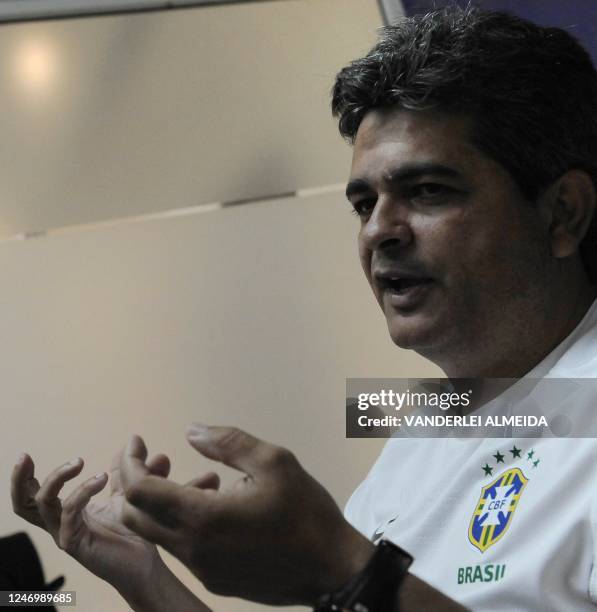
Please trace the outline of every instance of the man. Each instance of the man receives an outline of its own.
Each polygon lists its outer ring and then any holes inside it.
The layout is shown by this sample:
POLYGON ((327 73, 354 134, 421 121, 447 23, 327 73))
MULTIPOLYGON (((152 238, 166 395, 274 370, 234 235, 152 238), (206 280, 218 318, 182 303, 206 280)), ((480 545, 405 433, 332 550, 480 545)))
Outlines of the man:
MULTIPOLYGON (((439 365, 449 377, 588 376, 597 371, 597 314, 593 279, 597 161, 597 76, 588 56, 566 32, 540 27, 504 14, 454 8, 406 20, 384 30, 377 47, 339 73, 333 92, 333 110, 340 118, 340 132, 355 145, 347 195, 360 221, 359 250, 364 272, 384 313, 392 339, 398 346, 413 349, 439 365)), ((128 528, 177 555, 211 591, 273 604, 321 605, 321 609, 382 610, 577 610, 592 609, 597 601, 597 577, 593 573, 593 499, 597 490, 596 445, 593 441, 527 440, 391 440, 369 476, 350 500, 345 521, 330 496, 301 467, 292 454, 235 429, 192 426, 187 439, 203 455, 245 472, 233 491, 176 485, 147 463, 144 441, 134 436, 122 456, 120 470, 125 497, 123 521, 128 528), (408 555, 388 545, 373 546, 383 535, 415 556, 410 574, 408 555)))

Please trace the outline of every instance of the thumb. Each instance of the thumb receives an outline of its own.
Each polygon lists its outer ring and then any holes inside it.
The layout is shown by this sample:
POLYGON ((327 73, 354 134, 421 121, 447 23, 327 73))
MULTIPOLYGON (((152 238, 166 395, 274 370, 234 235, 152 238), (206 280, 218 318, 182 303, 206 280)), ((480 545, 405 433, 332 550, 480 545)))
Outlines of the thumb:
POLYGON ((198 424, 192 424, 187 429, 187 438, 190 444, 199 452, 206 457, 249 474, 254 475, 262 471, 269 455, 275 447, 235 427, 209 427, 198 424))

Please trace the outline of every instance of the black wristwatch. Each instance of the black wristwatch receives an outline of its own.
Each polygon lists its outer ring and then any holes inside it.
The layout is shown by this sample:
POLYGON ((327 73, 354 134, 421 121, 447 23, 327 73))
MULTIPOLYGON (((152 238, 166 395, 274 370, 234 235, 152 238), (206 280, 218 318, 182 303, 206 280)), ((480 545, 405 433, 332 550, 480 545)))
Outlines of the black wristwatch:
POLYGON ((319 601, 313 612, 338 612, 345 610, 356 612, 393 612, 397 593, 410 565, 413 561, 413 557, 397 546, 387 540, 381 540, 377 546, 374 554, 363 571, 356 576, 344 587, 332 593, 324 595, 319 601))

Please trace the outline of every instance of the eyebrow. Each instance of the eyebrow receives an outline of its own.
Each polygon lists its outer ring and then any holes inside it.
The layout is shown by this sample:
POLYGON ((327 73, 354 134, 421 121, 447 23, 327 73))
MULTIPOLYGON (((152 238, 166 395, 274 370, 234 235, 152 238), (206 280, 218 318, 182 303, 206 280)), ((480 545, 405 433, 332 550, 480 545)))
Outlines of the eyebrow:
MULTIPOLYGON (((409 163, 402 166, 389 172, 384 174, 384 180, 391 184, 395 184, 415 179, 425 175, 429 175, 442 176, 450 178, 462 178, 461 173, 454 169, 440 164, 428 162, 420 163, 409 163)), ((346 188, 346 196, 349 200, 351 196, 369 192, 371 191, 371 184, 365 179, 361 178, 357 178, 349 181, 346 188)))

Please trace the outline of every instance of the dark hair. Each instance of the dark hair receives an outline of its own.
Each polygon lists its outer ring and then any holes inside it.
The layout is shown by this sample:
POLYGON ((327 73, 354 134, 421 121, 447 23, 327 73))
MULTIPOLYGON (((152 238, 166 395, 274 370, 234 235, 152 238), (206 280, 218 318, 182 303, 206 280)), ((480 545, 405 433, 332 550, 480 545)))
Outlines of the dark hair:
MULTIPOLYGON (((585 169, 597 187, 597 73, 588 54, 570 34, 558 28, 546 28, 506 13, 452 6, 405 19, 382 29, 379 41, 366 56, 354 61, 338 73, 332 92, 332 111, 339 119, 339 131, 346 139, 353 143, 361 120, 371 109, 393 107, 411 110, 433 109, 467 115, 473 120, 472 139, 478 147, 508 170, 528 200, 533 201, 555 180, 569 169, 585 169)), ((597 215, 583 244, 583 259, 592 276, 592 260, 597 258, 597 215)))

